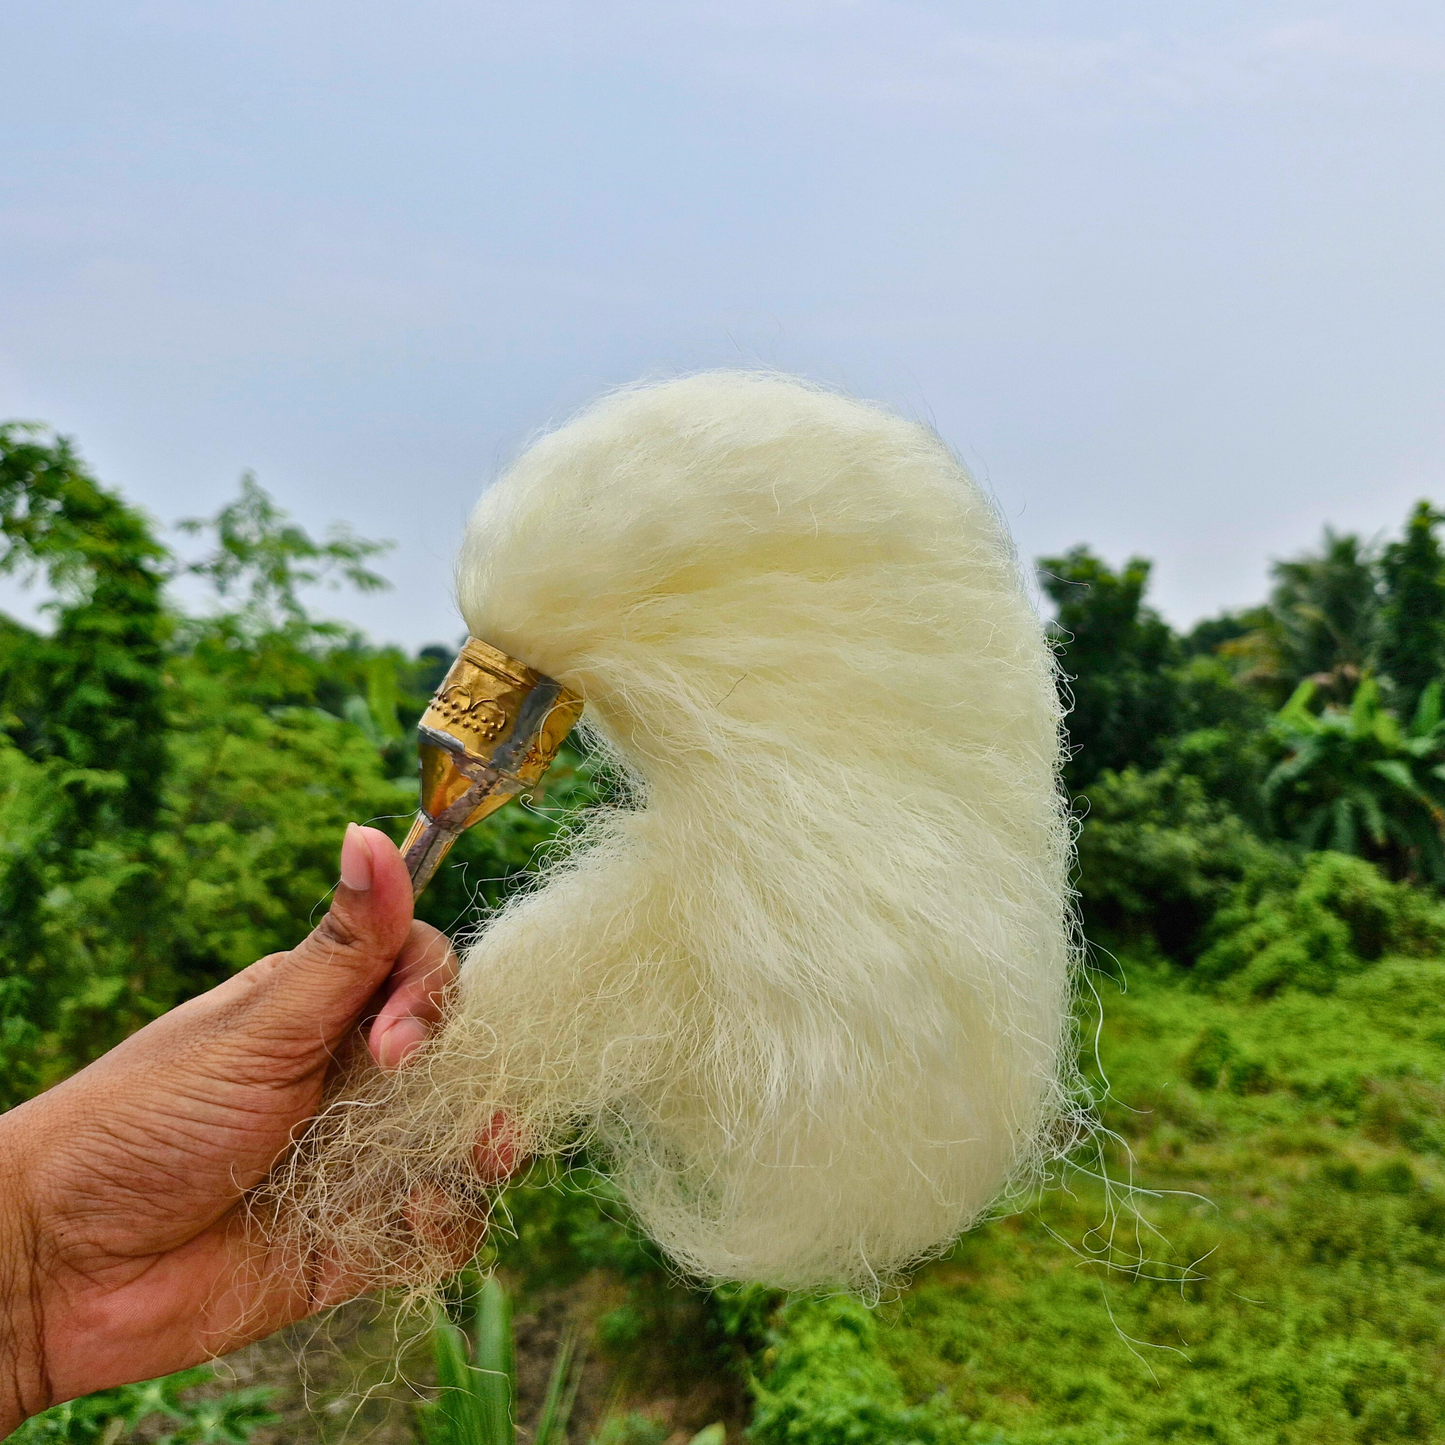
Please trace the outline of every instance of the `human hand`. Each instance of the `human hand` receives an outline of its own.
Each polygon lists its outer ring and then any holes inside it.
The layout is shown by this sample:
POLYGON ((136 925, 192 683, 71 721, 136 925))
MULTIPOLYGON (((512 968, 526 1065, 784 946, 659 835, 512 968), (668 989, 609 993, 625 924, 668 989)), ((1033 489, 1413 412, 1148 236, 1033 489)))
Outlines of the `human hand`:
MULTIPOLYGON (((444 935, 413 918, 410 880, 398 850, 381 832, 352 825, 342 847, 341 880, 327 916, 296 949, 270 956, 150 1024, 75 1076, 0 1119, 0 1437, 51 1404, 94 1390, 168 1373, 232 1349, 349 1296, 355 1285, 319 1261, 282 1262, 246 1214, 244 1193, 264 1180, 300 1125, 317 1110, 332 1059, 364 1020, 374 1015, 366 1041, 381 1068, 399 1068, 440 1017, 442 992, 455 976, 457 962, 444 935)), ((504 1140, 479 1146, 478 1173, 495 1183, 515 1167, 504 1140)), ((480 1245, 475 1237, 456 1240, 459 1265, 480 1245)))

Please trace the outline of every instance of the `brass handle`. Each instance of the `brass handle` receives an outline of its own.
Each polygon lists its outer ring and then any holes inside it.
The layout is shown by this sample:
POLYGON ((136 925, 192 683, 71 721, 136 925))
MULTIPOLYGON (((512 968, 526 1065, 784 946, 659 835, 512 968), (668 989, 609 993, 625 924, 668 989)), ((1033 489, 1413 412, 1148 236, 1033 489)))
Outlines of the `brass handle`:
POLYGON ((422 805, 402 849, 418 897, 460 834, 539 781, 582 712, 583 699, 563 685, 476 638, 469 638, 418 723, 422 805))

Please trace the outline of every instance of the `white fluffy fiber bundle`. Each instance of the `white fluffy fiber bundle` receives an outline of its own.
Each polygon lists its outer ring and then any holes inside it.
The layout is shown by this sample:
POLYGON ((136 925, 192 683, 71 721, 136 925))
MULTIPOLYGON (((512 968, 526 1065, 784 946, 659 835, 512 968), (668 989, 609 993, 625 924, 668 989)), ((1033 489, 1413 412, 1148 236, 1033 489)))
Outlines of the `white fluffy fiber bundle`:
MULTIPOLYGON (((801 1288, 875 1283, 946 1244, 1069 1139, 1075 1127, 1066 1047, 1073 953, 1067 883, 1069 835, 1057 785, 1060 719, 1050 652, 994 508, 933 433, 879 409, 777 375, 709 373, 614 394, 534 445, 477 505, 459 564, 460 601, 470 632, 582 692, 588 730, 628 780, 629 806, 598 810, 538 885, 490 918, 467 951, 450 1021, 420 1062, 354 1105, 337 1105, 310 1146, 332 1230, 348 1210, 464 1168, 471 1140, 500 1114, 534 1154, 587 1137, 647 1231, 690 1273, 801 1288)), ((424 1268, 413 1249, 400 1272, 424 1268)))

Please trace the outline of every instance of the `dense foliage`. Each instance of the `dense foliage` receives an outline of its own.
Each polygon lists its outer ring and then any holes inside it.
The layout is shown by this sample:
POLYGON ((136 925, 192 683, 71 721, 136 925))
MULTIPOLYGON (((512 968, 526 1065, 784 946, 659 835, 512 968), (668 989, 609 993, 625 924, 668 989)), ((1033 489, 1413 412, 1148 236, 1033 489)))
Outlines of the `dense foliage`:
POLYGON ((1366 675, 1358 684, 1348 710, 1330 709, 1318 715, 1309 710, 1316 686, 1304 681, 1275 720, 1272 731, 1287 754, 1264 781, 1263 798, 1281 835, 1310 850, 1324 847, 1370 857, 1395 876, 1417 875, 1437 886, 1445 884, 1445 850, 1442 846, 1440 820, 1445 814, 1445 773, 1439 761, 1445 753, 1445 723, 1441 714, 1441 682, 1435 679, 1421 692, 1408 727, 1383 706, 1375 678, 1366 675))
MULTIPOLYGON (((1115 1185, 1083 1166, 1033 1214, 988 1225, 877 1310, 847 1299, 787 1301, 766 1291, 699 1291, 676 1280, 582 1160, 520 1180, 498 1204, 491 1257, 519 1301, 589 1301, 574 1436, 627 1445, 748 1425, 756 1445, 993 1441, 1006 1445, 1092 1445, 1101 1441, 1359 1442, 1445 1438, 1440 1304, 1445 1303, 1445 1002, 1445 722, 1445 577, 1436 510, 1423 502, 1382 546, 1328 532, 1316 553, 1277 564, 1267 601, 1177 634, 1148 604, 1149 563, 1133 558, 1118 572, 1083 547, 1040 564, 1073 711, 1067 778, 1079 823, 1079 893, 1093 964, 1128 981, 1121 995, 1105 979, 1098 1089, 1116 1141, 1099 1160, 1115 1185)), ((51 599, 44 629, 0 620, 0 1105, 22 1100, 176 1002, 302 935, 332 886, 343 824, 371 820, 400 836, 417 802, 412 726, 453 652, 444 642, 410 656, 314 618, 307 601, 318 586, 378 587, 377 546, 339 528, 320 541, 297 527, 249 477, 234 502, 167 545, 152 522, 90 476, 69 445, 42 430, 0 427, 0 571, 44 581, 51 599), (206 597, 187 610, 172 582, 206 597)), ((586 757, 569 748, 532 807, 511 807, 468 836, 425 898, 425 915, 447 929, 469 926, 525 874, 595 787, 586 757)), ((134 1426, 196 1440, 264 1433, 259 1395, 187 1394, 189 1376, 83 1401, 27 1427, 26 1439, 117 1440, 134 1426)), ((480 1349, 442 1328, 436 1337, 454 1388, 480 1349)), ((441 1439, 446 1391, 420 1427, 441 1439)), ((533 1421, 546 1404, 516 1370, 533 1421)))
MULTIPOLYGON (((303 935, 334 882, 338 841, 347 820, 370 821, 401 835, 416 807, 414 724, 454 650, 439 644, 409 658, 309 616, 301 589, 334 579, 369 588, 382 584, 363 564, 379 549, 341 529, 319 543, 294 526, 248 478, 236 503, 186 530, 214 544, 199 560, 183 561, 160 544, 150 521, 89 478, 66 443, 12 428, 0 431, 0 518, 7 547, 0 568, 44 567, 57 595, 50 634, 7 623, 0 660, 0 989, 0 1103, 11 1103, 77 1066, 171 1005, 303 935), (165 582, 184 574, 210 584, 215 605, 196 617, 167 600, 165 582)), ((509 810, 490 831, 469 835, 424 900, 429 919, 452 928, 478 903, 492 902, 554 828, 540 808, 509 810)), ((555 801, 586 785, 572 751, 548 779, 555 801)))

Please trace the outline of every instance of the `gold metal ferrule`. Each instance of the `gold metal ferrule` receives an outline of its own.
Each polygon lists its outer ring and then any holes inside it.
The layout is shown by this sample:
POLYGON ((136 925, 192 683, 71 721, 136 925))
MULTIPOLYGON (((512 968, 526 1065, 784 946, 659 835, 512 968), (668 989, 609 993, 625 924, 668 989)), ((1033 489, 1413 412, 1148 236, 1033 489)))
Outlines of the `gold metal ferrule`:
POLYGON ((476 638, 469 638, 418 723, 422 807, 402 848, 416 897, 421 893, 460 834, 539 781, 582 712, 583 699, 563 685, 476 638))

